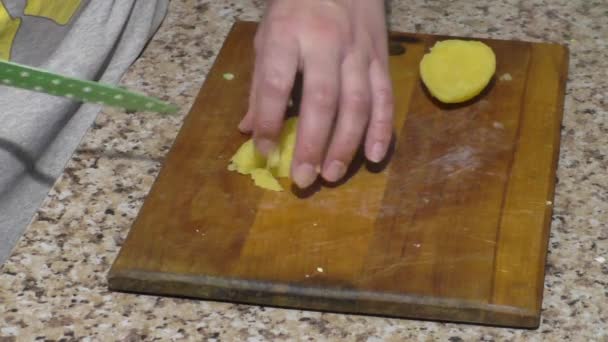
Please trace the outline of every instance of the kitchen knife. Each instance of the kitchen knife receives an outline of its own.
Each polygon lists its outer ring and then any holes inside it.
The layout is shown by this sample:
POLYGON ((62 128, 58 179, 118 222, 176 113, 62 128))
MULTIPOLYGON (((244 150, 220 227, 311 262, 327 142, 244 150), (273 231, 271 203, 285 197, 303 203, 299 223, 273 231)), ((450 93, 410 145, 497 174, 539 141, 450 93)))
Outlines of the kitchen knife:
POLYGON ((122 108, 128 111, 144 111, 164 113, 174 113, 178 110, 177 106, 160 100, 156 98, 147 96, 127 90, 123 88, 92 81, 78 79, 64 76, 44 70, 8 61, 0 61, 0 85, 14 87, 63 97, 83 102, 94 103, 122 108))

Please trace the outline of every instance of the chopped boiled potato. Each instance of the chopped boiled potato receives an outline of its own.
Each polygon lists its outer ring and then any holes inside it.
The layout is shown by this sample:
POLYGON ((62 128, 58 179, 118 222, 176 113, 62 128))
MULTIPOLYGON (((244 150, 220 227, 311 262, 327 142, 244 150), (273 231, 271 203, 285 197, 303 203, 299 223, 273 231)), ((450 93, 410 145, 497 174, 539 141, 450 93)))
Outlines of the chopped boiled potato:
POLYGON ((420 72, 423 81, 432 96, 445 103, 460 103, 471 99, 480 94, 489 83, 495 72, 496 66, 496 58, 492 49, 484 43, 477 41, 455 40, 438 41, 423 58, 420 63, 420 72))
POLYGON ((259 187, 270 190, 277 191, 282 191, 283 189, 277 180, 269 170, 265 169, 253 169, 251 175, 252 179, 254 180, 254 184, 259 187))
POLYGON ((285 121, 280 137, 278 148, 274 151, 266 158, 258 152, 251 138, 242 145, 231 159, 228 166, 228 170, 251 176, 256 186, 273 191, 282 191, 283 189, 276 178, 289 178, 296 138, 297 118, 293 117, 285 121))
POLYGON ((294 151, 296 140, 297 123, 297 119, 295 117, 287 120, 285 123, 280 139, 280 159, 276 173, 276 177, 287 178, 290 176, 291 167, 294 151))
POLYGON ((266 164, 265 158, 258 152, 254 145, 254 141, 250 139, 243 144, 237 151, 233 157, 232 157, 228 166, 228 170, 232 171, 236 171, 242 174, 246 175, 251 173, 255 169, 260 168, 264 168, 266 164))
POLYGON ((280 163, 280 156, 281 158, 280 148, 271 152, 268 157, 266 164, 266 167, 273 170, 279 167, 280 163))

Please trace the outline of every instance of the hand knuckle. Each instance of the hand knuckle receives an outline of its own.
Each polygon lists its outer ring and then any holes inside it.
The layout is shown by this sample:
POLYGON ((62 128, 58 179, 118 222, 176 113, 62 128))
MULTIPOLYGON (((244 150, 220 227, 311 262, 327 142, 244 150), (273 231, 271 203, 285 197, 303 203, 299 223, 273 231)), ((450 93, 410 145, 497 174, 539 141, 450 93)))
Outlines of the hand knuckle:
POLYGON ((380 87, 376 92, 376 96, 378 100, 379 105, 386 109, 388 108, 392 108, 394 105, 394 100, 392 90, 390 87, 380 87))
POLYGON ((374 118, 371 122, 371 129, 376 132, 379 132, 383 134, 392 130, 393 126, 393 119, 392 115, 386 115, 388 116, 383 116, 378 118, 374 118))
POLYGON ((361 139, 361 135, 359 134, 359 130, 355 129, 350 129, 345 133, 344 140, 344 146, 346 146, 350 151, 350 149, 354 149, 359 143, 361 139))
POLYGON ((326 25, 321 25, 318 27, 319 31, 319 33, 326 37, 326 38, 331 40, 334 41, 340 40, 341 35, 341 31, 339 27, 337 25, 333 24, 324 24, 326 25))
POLYGON ((268 93, 279 96, 286 96, 290 90, 290 86, 289 82, 283 74, 278 70, 273 68, 269 70, 264 74, 262 82, 262 86, 268 93))
POLYGON ((302 139, 302 140, 298 142, 299 146, 299 150, 295 153, 297 153, 299 158, 297 159, 306 160, 310 160, 310 161, 314 160, 318 150, 317 144, 317 140, 313 139, 302 139))
POLYGON ((350 113, 352 121, 364 126, 365 125, 367 124, 370 118, 370 112, 367 110, 353 110, 351 114, 350 113))
POLYGON ((271 134, 279 130, 280 130, 280 123, 275 120, 270 119, 266 118, 258 118, 255 123, 255 128, 256 132, 263 134, 271 134))
POLYGON ((296 21, 293 15, 288 13, 274 13, 269 20, 269 29, 272 34, 278 34, 276 35, 284 34, 291 31, 295 26, 296 21))
POLYGON ((307 27, 317 36, 325 40, 340 41, 345 35, 345 25, 341 24, 341 20, 329 20, 323 17, 312 17, 306 22, 305 27, 307 27))
POLYGON ((316 107, 322 110, 331 110, 334 105, 335 100, 334 91, 333 87, 327 84, 318 84, 311 92, 311 99, 316 107))
POLYGON ((362 109, 367 108, 370 104, 370 97, 369 92, 362 90, 352 90, 346 94, 346 102, 351 106, 355 108, 362 109))

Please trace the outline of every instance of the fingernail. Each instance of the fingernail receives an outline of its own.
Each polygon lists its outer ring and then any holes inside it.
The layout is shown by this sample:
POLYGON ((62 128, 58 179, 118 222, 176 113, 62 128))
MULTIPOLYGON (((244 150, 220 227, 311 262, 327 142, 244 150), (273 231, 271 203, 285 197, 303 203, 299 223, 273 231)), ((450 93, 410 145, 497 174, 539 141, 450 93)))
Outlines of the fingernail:
POLYGON ((243 119, 238 125, 238 129, 243 132, 247 131, 247 128, 245 124, 245 120, 243 119))
POLYGON ((383 159, 385 152, 385 147, 383 143, 378 142, 373 145, 371 152, 370 158, 372 162, 379 162, 383 159))
POLYGON ((333 160, 329 165, 329 166, 326 171, 326 177, 325 177, 328 181, 333 182, 337 181, 344 175, 346 171, 346 167, 344 163, 340 161, 336 160, 333 160))
POLYGON ((296 167, 294 171, 294 181, 299 188, 305 188, 311 185, 316 179, 318 174, 315 169, 311 164, 305 163, 296 167))
POLYGON ((256 143, 256 145, 258 149, 264 156, 268 156, 273 150, 275 146, 275 144, 271 141, 267 139, 259 139, 256 143))
POLYGON ((249 118, 250 114, 248 112, 244 117, 239 123, 238 125, 238 129, 242 132, 247 132, 251 130, 251 128, 249 122, 250 121, 249 118))

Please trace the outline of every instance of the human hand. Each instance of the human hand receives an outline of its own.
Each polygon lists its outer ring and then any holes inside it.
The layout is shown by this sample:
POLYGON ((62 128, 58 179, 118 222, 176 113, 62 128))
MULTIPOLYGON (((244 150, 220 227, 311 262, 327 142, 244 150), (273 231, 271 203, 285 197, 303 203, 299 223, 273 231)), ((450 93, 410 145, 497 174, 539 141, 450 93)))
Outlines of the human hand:
POLYGON ((239 125, 240 131, 252 133, 257 148, 266 155, 276 147, 297 72, 303 71, 303 90, 292 169, 292 179, 301 188, 307 187, 315 181, 319 173, 328 181, 335 182, 343 177, 357 150, 364 139, 366 158, 377 163, 384 158, 390 142, 393 125, 393 103, 392 88, 388 70, 387 34, 383 0, 271 0, 255 37, 256 57, 248 111, 239 125))

